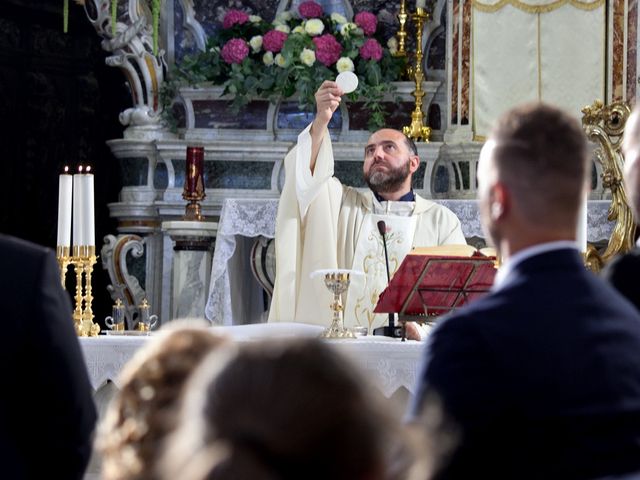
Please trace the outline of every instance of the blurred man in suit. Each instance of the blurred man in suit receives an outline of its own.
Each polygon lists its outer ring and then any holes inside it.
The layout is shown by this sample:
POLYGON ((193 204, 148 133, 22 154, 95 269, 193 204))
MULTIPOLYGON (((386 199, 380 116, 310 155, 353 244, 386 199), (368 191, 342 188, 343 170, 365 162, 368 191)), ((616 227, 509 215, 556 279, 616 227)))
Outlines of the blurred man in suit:
MULTIPOLYGON (((624 183, 627 199, 637 224, 640 219, 640 109, 636 108, 627 121, 625 128, 622 149, 624 156, 624 183)), ((640 310, 640 282, 638 282, 638 275, 640 271, 640 245, 638 245, 629 252, 615 258, 604 268, 602 275, 640 310)))
POLYGON ((2 478, 15 480, 55 478, 66 479, 82 479, 91 452, 91 437, 96 421, 96 411, 86 368, 73 324, 69 299, 61 286, 59 270, 54 254, 49 250, 21 240, 0 235, 0 296, 2 300, 2 347, 0 351, 0 379, 4 391, 0 398, 0 469, 2 478))
POLYGON ((575 241, 577 218, 590 170, 586 139, 577 121, 561 111, 539 103, 512 109, 499 120, 481 153, 478 170, 478 192, 483 226, 504 260, 490 294, 442 319, 428 338, 424 367, 412 412, 417 416, 431 392, 439 396, 450 418, 458 426, 460 442, 438 478, 574 479, 598 477, 640 471, 640 314, 614 289, 585 269, 575 241))

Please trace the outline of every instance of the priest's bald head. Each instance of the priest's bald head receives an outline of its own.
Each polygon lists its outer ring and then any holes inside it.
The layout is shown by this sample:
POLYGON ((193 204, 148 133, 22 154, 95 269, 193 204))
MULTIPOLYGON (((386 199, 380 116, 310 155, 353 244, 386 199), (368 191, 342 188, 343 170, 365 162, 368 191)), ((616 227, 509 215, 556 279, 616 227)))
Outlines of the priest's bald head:
POLYGON ((369 188, 387 200, 397 200, 411 190, 412 175, 418 169, 420 161, 415 143, 401 132, 393 129, 381 129, 371 135, 364 149, 364 161, 363 168, 364 178, 369 188))
POLYGON ((481 152, 478 169, 478 192, 481 217, 485 232, 505 259, 523 248, 546 242, 561 240, 575 240, 578 213, 588 187, 589 157, 586 137, 578 121, 566 113, 552 106, 537 103, 520 106, 505 113, 497 122, 481 152))
POLYGON ((624 179, 627 199, 636 219, 636 223, 640 222, 640 109, 636 108, 628 119, 625 128, 622 149, 624 156, 624 179))

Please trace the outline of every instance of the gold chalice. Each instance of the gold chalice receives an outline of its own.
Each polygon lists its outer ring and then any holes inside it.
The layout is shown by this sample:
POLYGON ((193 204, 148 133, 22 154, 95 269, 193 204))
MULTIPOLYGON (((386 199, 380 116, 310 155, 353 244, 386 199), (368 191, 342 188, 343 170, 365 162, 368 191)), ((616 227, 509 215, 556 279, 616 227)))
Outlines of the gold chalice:
POLYGON ((352 274, 361 272, 355 272, 350 270, 337 269, 333 270, 317 270, 312 273, 312 277, 323 275, 326 288, 333 294, 333 301, 330 306, 332 313, 332 321, 330 325, 320 336, 321 338, 340 339, 347 339, 356 338, 353 332, 344 326, 343 315, 342 295, 346 292, 350 284, 350 278, 352 274))

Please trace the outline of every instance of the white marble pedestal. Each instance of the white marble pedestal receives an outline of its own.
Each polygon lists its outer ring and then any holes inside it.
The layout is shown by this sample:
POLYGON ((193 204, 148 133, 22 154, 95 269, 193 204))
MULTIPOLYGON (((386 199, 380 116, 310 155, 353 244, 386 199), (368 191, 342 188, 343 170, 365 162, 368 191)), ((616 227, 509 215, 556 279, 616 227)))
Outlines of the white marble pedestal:
POLYGON ((171 319, 184 318, 204 318, 205 305, 208 297, 213 251, 218 224, 214 222, 196 221, 170 221, 162 223, 162 230, 173 239, 174 251, 172 269, 172 276, 171 319))

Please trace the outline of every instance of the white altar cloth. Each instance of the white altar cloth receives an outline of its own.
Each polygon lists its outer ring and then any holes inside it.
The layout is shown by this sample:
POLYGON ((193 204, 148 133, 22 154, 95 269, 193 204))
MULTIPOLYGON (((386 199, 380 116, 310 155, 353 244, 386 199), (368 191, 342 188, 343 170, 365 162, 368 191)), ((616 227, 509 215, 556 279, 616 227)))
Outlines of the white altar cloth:
MULTIPOLYGON (((264 320, 264 311, 262 297, 262 289, 251 273, 249 257, 250 243, 257 237, 274 238, 278 199, 226 199, 223 204, 220 216, 213 259, 208 303, 205 311, 208 319, 219 325, 234 325, 259 322, 264 320)), ((593 243, 609 239, 615 223, 607 220, 608 210, 611 204, 610 200, 590 200, 588 204, 588 241, 593 243)), ((465 237, 484 237, 476 200, 433 200, 452 210, 460 219, 465 237)))
MULTIPOLYGON (((340 352, 351 359, 354 364, 388 397, 402 387, 406 388, 409 392, 413 392, 418 379, 424 345, 424 342, 408 341, 404 342, 386 337, 369 336, 351 340, 325 340, 340 352)), ((147 342, 154 340, 155 335, 149 336, 100 336, 96 338, 79 338, 89 374, 91 385, 97 391, 109 380, 118 387, 118 375, 125 363, 134 356, 135 352, 147 342)), ((317 336, 322 327, 303 325, 298 324, 292 332, 290 324, 279 325, 277 329, 271 329, 272 325, 250 325, 226 328, 214 327, 214 331, 222 331, 238 341, 249 341, 269 337, 317 336), (254 329, 250 327, 258 327, 265 330, 254 329)))

